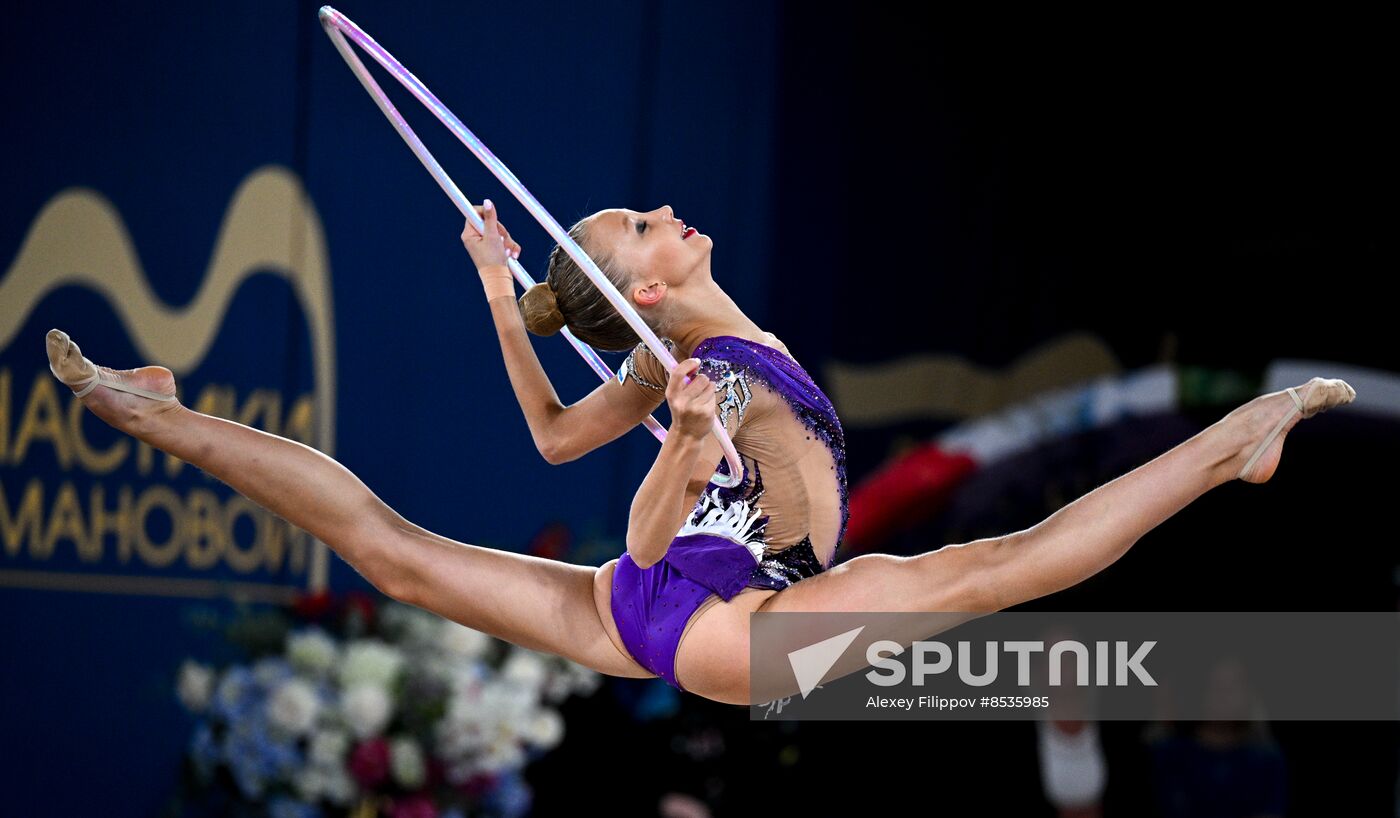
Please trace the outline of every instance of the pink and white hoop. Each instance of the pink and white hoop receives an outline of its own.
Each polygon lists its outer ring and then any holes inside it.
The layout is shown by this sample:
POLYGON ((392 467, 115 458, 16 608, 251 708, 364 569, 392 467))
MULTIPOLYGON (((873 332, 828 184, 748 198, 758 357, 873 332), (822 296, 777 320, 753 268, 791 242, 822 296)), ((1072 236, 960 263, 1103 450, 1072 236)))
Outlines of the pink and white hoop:
MULTIPOLYGON (((347 41, 347 37, 383 67, 436 116, 486 166, 580 266, 670 372, 677 362, 661 341, 594 262, 499 159, 409 71, 356 24, 328 5, 319 9, 319 20, 332 42, 383 113, 462 214, 480 231, 484 222, 383 92, 347 41)), ((744 468, 725 428, 716 416, 712 431, 722 446, 730 474, 715 473, 711 482, 726 488, 737 486, 743 476, 744 468)), ((565 327, 560 331, 604 382, 615 376, 593 348, 581 342, 565 327)), ((536 283, 516 260, 506 259, 515 278, 525 289, 536 283)), ((659 440, 664 441, 667 431, 650 415, 643 422, 659 440)))

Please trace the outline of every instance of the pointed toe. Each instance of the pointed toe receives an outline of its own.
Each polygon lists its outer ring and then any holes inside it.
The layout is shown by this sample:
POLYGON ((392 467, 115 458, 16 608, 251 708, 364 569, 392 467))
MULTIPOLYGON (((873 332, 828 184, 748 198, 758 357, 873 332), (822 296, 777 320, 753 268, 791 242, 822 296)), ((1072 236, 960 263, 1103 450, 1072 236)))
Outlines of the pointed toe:
POLYGON ((54 329, 47 334, 47 347, 50 369, 59 380, 72 387, 93 377, 96 370, 95 366, 83 356, 80 349, 70 336, 60 330, 54 329))

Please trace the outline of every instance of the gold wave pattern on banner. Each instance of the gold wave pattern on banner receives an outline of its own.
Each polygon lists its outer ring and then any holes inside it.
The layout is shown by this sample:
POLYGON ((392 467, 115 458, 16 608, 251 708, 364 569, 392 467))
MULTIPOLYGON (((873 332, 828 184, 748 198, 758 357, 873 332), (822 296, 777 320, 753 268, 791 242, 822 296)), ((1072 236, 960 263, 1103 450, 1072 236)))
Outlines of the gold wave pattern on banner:
MULTIPOLYGON (((48 292, 65 285, 82 285, 102 294, 112 306, 134 344, 142 364, 160 364, 180 376, 194 371, 206 356, 241 283, 257 272, 270 272, 288 281, 308 323, 314 364, 319 449, 332 457, 335 434, 335 346, 328 249, 319 215, 296 175, 282 166, 270 165, 257 168, 240 183, 224 216, 202 285, 186 307, 172 307, 162 302, 152 289, 119 211, 103 196, 90 188, 71 188, 54 195, 35 218, 12 264, 0 280, 0 349, 8 348, 31 311, 48 292)), ((325 588, 328 567, 326 545, 315 540, 309 580, 312 589, 325 588)), ((41 339, 34 338, 32 355, 43 356, 41 339)), ((82 327, 62 327, 80 338, 82 327)))
POLYGON ((1043 392, 1122 371, 1121 363, 1099 336, 1085 333, 1073 333, 1038 346, 1001 370, 981 366, 956 355, 918 354, 875 364, 829 363, 824 369, 832 400, 845 427, 872 427, 916 420, 961 420, 989 414, 1043 392))

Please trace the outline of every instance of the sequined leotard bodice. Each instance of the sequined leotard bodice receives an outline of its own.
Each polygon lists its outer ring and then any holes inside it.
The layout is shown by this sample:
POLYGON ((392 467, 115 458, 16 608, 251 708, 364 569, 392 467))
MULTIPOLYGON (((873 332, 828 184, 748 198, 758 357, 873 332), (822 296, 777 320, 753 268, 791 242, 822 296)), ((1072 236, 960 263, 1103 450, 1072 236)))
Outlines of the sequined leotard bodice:
MULTIPOLYGON (((745 469, 744 481, 730 490, 711 482, 701 494, 681 533, 700 529, 722 517, 736 519, 735 530, 759 562, 749 586, 780 588, 831 567, 846 529, 848 514, 844 435, 831 402, 797 361, 777 347, 743 338, 724 335, 704 339, 691 353, 717 388, 717 414, 731 436, 745 469)), ((645 343, 638 343, 616 371, 619 380, 647 391, 654 400, 664 401, 667 372, 645 343)), ((728 474, 728 464, 721 458, 715 470, 728 474)), ((675 345, 664 339, 669 350, 675 345)))

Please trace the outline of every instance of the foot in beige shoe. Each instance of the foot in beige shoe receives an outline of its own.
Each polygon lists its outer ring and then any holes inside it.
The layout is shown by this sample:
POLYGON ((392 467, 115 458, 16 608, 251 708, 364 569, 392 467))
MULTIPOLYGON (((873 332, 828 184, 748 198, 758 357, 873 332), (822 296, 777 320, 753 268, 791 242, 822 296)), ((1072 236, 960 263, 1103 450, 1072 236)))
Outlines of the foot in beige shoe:
POLYGON ((1262 483, 1271 478, 1279 463, 1285 435, 1301 420, 1312 417, 1333 407, 1351 402, 1356 396, 1355 390, 1343 380, 1314 377, 1305 384, 1259 397, 1241 407, 1242 417, 1248 428, 1249 446, 1242 451, 1251 452, 1236 478, 1252 483, 1262 483))
POLYGON ((147 366, 123 371, 97 365, 83 355, 77 344, 63 331, 51 328, 46 337, 47 352, 51 373, 71 389, 84 405, 106 422, 119 429, 130 432, 163 413, 182 408, 177 398, 173 373, 163 366, 147 366))

